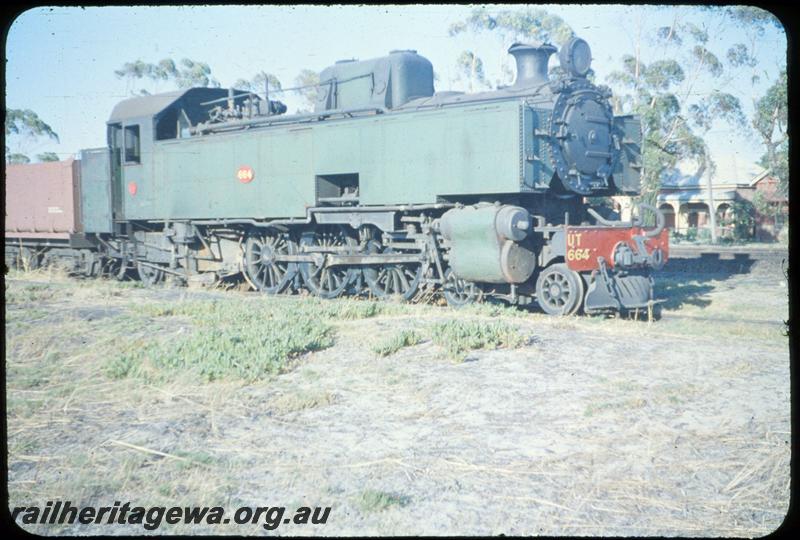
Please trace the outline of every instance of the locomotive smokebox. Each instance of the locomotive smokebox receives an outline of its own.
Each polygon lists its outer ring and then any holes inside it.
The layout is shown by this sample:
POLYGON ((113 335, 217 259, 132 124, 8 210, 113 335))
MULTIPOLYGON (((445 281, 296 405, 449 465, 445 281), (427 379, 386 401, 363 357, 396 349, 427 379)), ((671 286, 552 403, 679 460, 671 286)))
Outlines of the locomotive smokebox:
POLYGON ((556 47, 546 43, 537 46, 527 44, 515 43, 509 48, 508 52, 515 58, 517 74, 513 87, 521 87, 544 83, 548 81, 548 62, 551 55, 557 51, 556 47))

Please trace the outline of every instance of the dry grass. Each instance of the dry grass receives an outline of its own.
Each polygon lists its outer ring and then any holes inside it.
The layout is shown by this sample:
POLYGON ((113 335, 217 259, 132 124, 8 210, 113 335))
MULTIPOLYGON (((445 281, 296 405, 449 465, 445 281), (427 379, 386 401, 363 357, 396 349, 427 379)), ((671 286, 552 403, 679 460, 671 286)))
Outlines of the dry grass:
POLYGON ((393 506, 404 507, 411 503, 411 498, 407 496, 372 489, 368 489, 361 493, 357 500, 358 505, 363 512, 381 512, 393 506))
POLYGON ((402 330, 385 338, 373 346, 372 351, 378 356, 390 356, 403 348, 416 345, 424 339, 417 331, 411 330, 402 330))
MULTIPOLYGON (((282 534, 477 534, 761 536, 778 526, 787 508, 789 491, 788 355, 786 338, 746 322, 747 318, 781 319, 786 308, 781 295, 763 283, 713 281, 713 289, 689 294, 672 289, 684 305, 671 310, 677 314, 713 314, 730 322, 666 318, 655 323, 595 318, 556 318, 486 304, 462 310, 364 301, 324 302, 308 298, 268 298, 231 292, 150 291, 123 283, 77 281, 54 275, 16 273, 6 284, 7 406, 10 504, 40 504, 53 498, 100 506, 126 499, 142 505, 334 505, 329 525, 318 529, 280 528, 282 534), (169 377, 109 377, 108 363, 129 346, 159 342, 178 359, 176 338, 210 326, 230 330, 241 319, 254 337, 280 317, 311 320, 333 340, 326 349, 295 352, 281 376, 202 378, 189 362, 162 368, 169 377), (475 362, 451 363, 438 358, 448 346, 475 362), (393 352, 375 356, 378 342, 393 352)), ((30 529, 39 534, 141 534, 142 528, 38 527, 30 529)), ((174 526, 158 530, 170 534, 261 534, 263 529, 174 526)))
POLYGON ((477 349, 489 349, 501 347, 510 348, 516 348, 526 343, 526 338, 517 327, 503 321, 492 321, 453 319, 432 326, 431 331, 433 343, 443 348, 449 357, 455 360, 463 360, 469 351, 477 349))
POLYGON ((271 399, 269 403, 269 409, 279 415, 284 415, 295 412, 330 405, 337 401, 337 395, 330 392, 313 389, 293 389, 290 392, 281 394, 271 399))

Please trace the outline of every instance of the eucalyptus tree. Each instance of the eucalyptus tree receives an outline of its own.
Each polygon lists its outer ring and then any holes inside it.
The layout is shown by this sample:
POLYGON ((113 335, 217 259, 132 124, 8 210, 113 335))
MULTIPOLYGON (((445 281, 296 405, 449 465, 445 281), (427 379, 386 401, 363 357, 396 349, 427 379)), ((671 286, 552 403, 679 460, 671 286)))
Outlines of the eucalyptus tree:
POLYGON ((128 84, 128 90, 135 94, 150 95, 150 91, 144 88, 139 89, 137 93, 131 90, 139 80, 151 80, 154 84, 157 92, 161 83, 170 82, 176 87, 180 89, 195 87, 220 87, 220 83, 211 75, 211 69, 207 63, 185 58, 176 63, 172 58, 165 58, 156 63, 147 63, 140 60, 124 63, 122 67, 114 72, 117 77, 126 80, 128 84))
POLYGON ((490 87, 484 72, 483 61, 471 51, 463 51, 456 61, 459 77, 467 81, 468 91, 472 92, 478 89, 485 89, 490 87))
POLYGON ((786 71, 784 69, 778 78, 756 102, 756 108, 753 120, 753 126, 761 138, 766 150, 760 161, 762 166, 771 170, 771 174, 777 178, 780 193, 788 196, 789 184, 788 149, 789 145, 788 132, 788 84, 786 71))
POLYGON ((52 162, 59 161, 59 156, 54 152, 44 152, 36 155, 36 157, 39 162, 52 162))
MULTIPOLYGON (((675 7, 669 25, 657 26, 643 36, 652 42, 657 58, 647 61, 643 58, 638 35, 633 54, 622 55, 620 68, 610 73, 606 80, 615 90, 614 112, 638 114, 642 120, 643 140, 643 183, 642 198, 651 203, 655 202, 663 172, 683 162, 694 162, 697 167, 695 175, 699 177, 705 176, 710 202, 709 209, 714 208, 711 182, 715 169, 707 141, 713 122, 721 121, 735 129, 746 130, 747 124, 740 99, 732 93, 721 90, 725 68, 723 62, 709 45, 710 33, 720 30, 688 20, 687 11, 675 7), (701 91, 708 86, 714 87, 710 92, 701 91)), ((716 215, 710 210, 712 241, 715 237, 716 215)))
MULTIPOLYGON (((29 109, 6 109, 5 126, 5 134, 6 142, 14 138, 18 146, 24 146, 43 137, 59 143, 59 137, 52 127, 41 119, 36 112, 29 109)), ((12 151, 7 144, 5 149, 7 163, 30 163, 30 158, 22 151, 12 151)))
POLYGON ((562 18, 543 9, 536 8, 491 10, 485 7, 474 8, 465 20, 453 23, 449 28, 450 37, 469 31, 477 32, 490 31, 496 33, 509 45, 514 42, 531 41, 546 42, 562 45, 574 36, 574 31, 562 18))
POLYGON ((768 31, 783 31, 783 26, 773 14, 760 8, 752 6, 730 6, 725 11, 740 40, 729 48, 726 55, 729 66, 739 70, 746 78, 749 85, 741 84, 740 87, 749 89, 749 96, 754 110, 751 122, 757 139, 764 145, 765 152, 759 163, 766 168, 779 180, 779 188, 782 194, 788 194, 788 83, 785 57, 779 60, 777 74, 773 75, 770 86, 762 93, 757 91, 760 82, 770 81, 770 74, 764 67, 761 57, 768 42, 764 39, 768 31))
POLYGON ((308 69, 303 69, 294 79, 295 88, 294 92, 300 95, 304 98, 304 104, 309 112, 313 110, 319 94, 319 85, 320 81, 318 72, 308 69))
POLYGON ((269 89, 278 91, 282 90, 282 85, 278 77, 273 74, 262 72, 260 72, 249 80, 241 79, 237 80, 234 84, 233 87, 239 90, 249 91, 255 93, 263 93, 267 84, 269 84, 269 89))
MULTIPOLYGON (((533 43, 542 43, 546 42, 561 45, 567 42, 575 34, 571 27, 560 17, 541 8, 505 9, 491 9, 484 7, 473 8, 468 17, 450 25, 448 32, 451 37, 467 34, 476 34, 486 32, 496 35, 501 42, 501 55, 498 61, 500 68, 500 75, 497 79, 497 85, 512 83, 513 71, 510 67, 505 52, 509 46, 516 42, 533 43)), ((470 51, 465 51, 457 60, 463 74, 463 62, 471 54, 470 62, 475 57, 474 63, 483 62, 470 51)))
POLYGON ((6 157, 6 162, 9 164, 26 164, 31 162, 30 158, 26 155, 22 153, 16 152, 8 152, 7 150, 6 157))

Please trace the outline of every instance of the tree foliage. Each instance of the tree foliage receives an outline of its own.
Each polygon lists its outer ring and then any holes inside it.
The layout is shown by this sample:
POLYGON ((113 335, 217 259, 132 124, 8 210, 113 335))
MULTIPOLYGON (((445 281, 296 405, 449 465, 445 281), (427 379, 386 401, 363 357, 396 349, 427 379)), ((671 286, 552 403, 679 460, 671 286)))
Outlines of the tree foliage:
POLYGON ((39 162, 52 162, 59 161, 59 156, 54 152, 44 152, 37 155, 36 157, 39 162))
MULTIPOLYGON (((757 138, 764 146, 765 152, 760 161, 763 167, 770 169, 772 175, 779 179, 779 192, 783 195, 788 194, 788 84, 787 73, 785 67, 779 71, 777 77, 762 95, 753 93, 751 97, 754 110, 751 124, 757 138)), ((749 70, 749 79, 753 89, 767 73, 759 68, 758 54, 768 29, 783 29, 782 24, 773 14, 758 7, 740 5, 727 7, 725 12, 741 40, 728 49, 726 57, 730 66, 737 69, 749 70)))
POLYGON ((759 160, 759 165, 770 171, 770 175, 775 177, 778 180, 777 193, 783 196, 788 196, 789 192, 789 148, 788 139, 785 139, 775 147, 771 157, 769 153, 765 153, 759 160))
POLYGON ((265 81, 268 81, 270 90, 282 90, 282 86, 280 80, 274 74, 262 73, 259 73, 249 80, 240 79, 235 82, 233 86, 236 89, 259 93, 263 92, 265 88, 265 81))
MULTIPOLYGON (((485 7, 479 7, 472 10, 466 19, 451 24, 448 30, 451 37, 464 34, 489 32, 497 36, 502 43, 504 49, 516 42, 532 43, 547 42, 562 45, 575 35, 571 27, 561 18, 543 9, 535 8, 513 9, 489 9, 485 7)), ((507 58, 503 57, 500 63, 500 76, 496 81, 498 86, 504 83, 510 83, 513 79, 513 70, 509 67, 507 58)), ((465 59, 462 52, 459 64, 465 59)), ((463 78, 463 71, 460 67, 459 73, 463 78)), ((484 73, 484 82, 488 76, 484 73)), ((480 83, 488 86, 488 82, 480 83)))
POLYGON ((47 137, 58 142, 59 138, 56 132, 33 111, 28 109, 6 109, 5 130, 6 137, 13 134, 35 138, 42 137, 47 137))
POLYGON ((764 144, 766 151, 761 160, 762 166, 770 169, 772 173, 779 181, 779 190, 784 195, 788 193, 788 85, 787 74, 784 69, 777 79, 755 103, 755 112, 752 123, 764 144))
POLYGON ((304 69, 295 77, 294 84, 298 89, 294 91, 303 97, 308 111, 312 111, 317 101, 319 93, 319 82, 320 84, 319 74, 315 71, 308 69, 304 69))
POLYGON ((756 191, 753 197, 752 203, 756 211, 760 214, 774 219, 776 216, 780 215, 783 210, 782 205, 770 201, 769 197, 762 191, 756 191))
MULTIPOLYGON (((5 132, 6 140, 13 136, 24 139, 35 140, 44 137, 59 142, 59 137, 52 127, 41 119, 36 112, 29 109, 6 109, 5 128, 5 132)), ((6 159, 7 163, 30 163, 30 158, 23 152, 12 152, 8 146, 5 147, 6 159)))
POLYGON ((478 7, 473 10, 467 19, 452 24, 449 29, 450 36, 454 36, 470 30, 476 32, 493 31, 501 35, 505 40, 550 42, 560 45, 564 43, 574 36, 572 28, 560 17, 538 8, 490 10, 484 7, 478 7))
POLYGON ((710 174, 714 169, 706 141, 707 134, 715 121, 721 121, 743 129, 747 124, 740 100, 732 94, 717 89, 698 98, 692 96, 692 91, 700 78, 713 81, 720 78, 724 72, 724 64, 707 46, 709 35, 707 28, 688 22, 680 23, 677 16, 672 25, 655 28, 652 39, 670 53, 668 58, 646 62, 637 55, 626 54, 621 57, 621 67, 609 74, 606 81, 615 87, 614 107, 617 113, 632 113, 640 116, 643 130, 643 180, 642 199, 651 203, 655 201, 663 172, 683 161, 692 161, 699 167, 695 175, 710 174))
POLYGON ((710 130, 712 123, 716 120, 721 120, 732 126, 744 129, 746 128, 747 120, 742 108, 739 98, 731 94, 722 92, 718 90, 714 90, 696 103, 691 104, 688 109, 695 124, 697 126, 704 131, 710 130))
MULTIPOLYGON (((124 63, 122 67, 114 72, 118 78, 126 79, 131 86, 137 81, 145 79, 152 81, 157 84, 164 82, 171 82, 179 89, 195 87, 220 87, 220 83, 211 75, 211 67, 206 63, 185 58, 176 63, 172 58, 165 58, 156 63, 147 63, 140 60, 124 63)), ((150 95, 149 91, 143 88, 137 92, 142 95, 150 95)))
POLYGON ((486 78, 484 71, 483 61, 471 51, 463 51, 457 59, 456 64, 457 64, 459 76, 467 81, 470 93, 476 88, 487 88, 490 86, 486 78))
POLYGON ((25 164, 30 163, 30 159, 27 155, 20 153, 7 153, 6 156, 7 163, 12 164, 25 164))
POLYGON ((770 12, 758 7, 745 5, 730 6, 725 9, 727 13, 737 24, 753 29, 758 37, 763 37, 767 28, 771 26, 777 29, 782 29, 783 27, 779 20, 770 12))
POLYGON ((746 45, 742 43, 736 43, 728 49, 726 57, 731 66, 736 67, 740 67, 742 66, 754 68, 757 64, 757 60, 752 56, 750 51, 746 45))
POLYGON ((741 241, 752 239, 756 221, 755 220, 756 208, 752 202, 745 200, 736 200, 731 205, 731 211, 729 216, 723 217, 721 224, 726 227, 731 227, 732 240, 741 241))

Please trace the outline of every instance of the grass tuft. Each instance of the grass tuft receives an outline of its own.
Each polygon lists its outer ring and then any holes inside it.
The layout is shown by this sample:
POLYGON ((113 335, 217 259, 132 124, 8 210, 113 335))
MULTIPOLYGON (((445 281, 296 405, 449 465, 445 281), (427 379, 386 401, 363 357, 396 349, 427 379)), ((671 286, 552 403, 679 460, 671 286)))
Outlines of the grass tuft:
POLYGON ((410 497, 393 493, 369 489, 367 489, 360 494, 357 501, 359 507, 363 512, 367 513, 384 511, 392 506, 406 507, 411 501, 410 497))
POLYGON ((202 380, 209 381, 231 378, 252 381, 285 372, 293 358, 305 353, 326 348, 333 344, 332 327, 313 311, 313 307, 297 302, 279 302, 266 304, 253 302, 232 303, 194 301, 179 303, 169 308, 149 306, 142 310, 152 316, 173 316, 186 317, 192 322, 190 331, 159 339, 137 340, 108 362, 105 373, 112 378, 139 377, 149 381, 171 380, 180 372, 190 372, 202 380))
POLYGON ((337 400, 337 395, 326 391, 313 389, 311 390, 299 390, 289 393, 280 395, 270 401, 270 409, 279 414, 285 414, 315 408, 332 404, 337 400))
POLYGON ((404 330, 390 336, 374 345, 371 350, 378 356, 383 357, 391 355, 405 347, 416 345, 422 341, 422 337, 418 333, 413 330, 404 330))
POLYGON ((68 297, 73 295, 71 290, 60 291, 46 284, 27 284, 15 287, 10 287, 6 282, 5 293, 5 300, 7 304, 16 305, 56 300, 60 297, 68 297))
POLYGON ((522 346, 526 340, 513 325, 500 321, 485 322, 478 320, 450 320, 436 325, 432 328, 432 337, 433 343, 444 348, 448 356, 456 360, 463 360, 468 351, 478 349, 488 349, 501 347, 514 348, 522 346))

